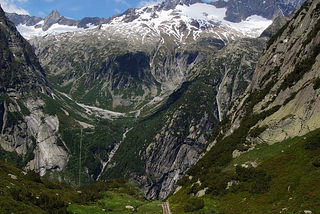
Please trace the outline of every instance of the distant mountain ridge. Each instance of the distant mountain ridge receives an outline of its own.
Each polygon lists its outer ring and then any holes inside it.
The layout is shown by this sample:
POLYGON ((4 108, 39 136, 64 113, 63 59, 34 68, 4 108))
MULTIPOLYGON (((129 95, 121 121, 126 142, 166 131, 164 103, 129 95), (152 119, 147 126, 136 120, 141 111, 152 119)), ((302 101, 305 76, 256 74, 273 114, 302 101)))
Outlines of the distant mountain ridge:
POLYGON ((22 15, 14 13, 6 13, 6 16, 15 24, 22 35, 28 39, 31 37, 28 34, 30 34, 30 31, 32 36, 44 36, 50 33, 50 28, 53 34, 74 31, 82 30, 94 27, 108 22, 108 20, 104 18, 92 17, 86 17, 80 20, 75 20, 67 18, 61 15, 58 11, 54 10, 49 15, 44 18, 26 15, 22 15), (60 26, 63 29, 58 30, 60 26))
MULTIPOLYGON (((80 20, 75 20, 67 18, 59 14, 59 12, 55 10, 50 13, 47 17, 43 18, 26 15, 21 15, 13 13, 6 13, 6 15, 17 27, 19 31, 25 38, 29 39, 35 36, 44 36, 52 34, 57 34, 69 32, 79 31, 105 24, 110 23, 114 20, 124 16, 123 22, 128 23, 138 19, 141 15, 141 9, 144 14, 152 12, 151 16, 154 20, 158 17, 157 13, 163 11, 175 10, 179 6, 185 6, 189 7, 198 3, 203 4, 212 5, 220 9, 225 8, 225 15, 219 18, 234 23, 239 23, 254 15, 260 16, 266 19, 271 20, 280 15, 287 15, 293 13, 295 9, 299 7, 305 0, 292 1, 288 0, 247 0, 237 1, 233 0, 227 1, 220 0, 215 2, 207 3, 200 0, 167 0, 169 1, 164 1, 156 5, 137 9, 129 9, 122 14, 118 14, 107 19, 95 17, 86 17, 80 20)), ((199 21, 193 19, 192 24, 195 27, 199 27, 199 21)), ((199 10, 193 7, 192 10, 199 10)))

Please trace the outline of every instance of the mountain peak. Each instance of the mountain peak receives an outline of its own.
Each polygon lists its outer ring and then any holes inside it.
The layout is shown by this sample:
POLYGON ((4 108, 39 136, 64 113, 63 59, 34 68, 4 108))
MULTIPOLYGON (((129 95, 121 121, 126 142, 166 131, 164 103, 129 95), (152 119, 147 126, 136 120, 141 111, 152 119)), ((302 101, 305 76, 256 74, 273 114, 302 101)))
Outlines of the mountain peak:
POLYGON ((58 20, 59 19, 62 17, 58 11, 57 10, 53 10, 45 19, 49 20, 50 19, 58 20))
POLYGON ((49 29, 52 25, 58 22, 63 16, 61 16, 57 10, 53 10, 46 18, 45 16, 43 30, 45 31, 49 29))

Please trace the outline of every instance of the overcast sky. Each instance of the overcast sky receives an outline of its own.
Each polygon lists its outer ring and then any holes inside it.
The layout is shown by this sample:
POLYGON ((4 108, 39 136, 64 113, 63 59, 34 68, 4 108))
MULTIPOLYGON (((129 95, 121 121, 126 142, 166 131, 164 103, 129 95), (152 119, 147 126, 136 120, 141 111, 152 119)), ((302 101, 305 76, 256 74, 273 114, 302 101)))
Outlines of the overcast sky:
POLYGON ((85 17, 101 17, 108 18, 116 14, 121 13, 130 8, 138 8, 154 4, 164 0, 0 0, 1 7, 7 12, 15 12, 21 14, 28 14, 32 16, 37 16, 44 17, 48 15, 53 10, 58 10, 60 14, 66 17, 78 20, 85 17))

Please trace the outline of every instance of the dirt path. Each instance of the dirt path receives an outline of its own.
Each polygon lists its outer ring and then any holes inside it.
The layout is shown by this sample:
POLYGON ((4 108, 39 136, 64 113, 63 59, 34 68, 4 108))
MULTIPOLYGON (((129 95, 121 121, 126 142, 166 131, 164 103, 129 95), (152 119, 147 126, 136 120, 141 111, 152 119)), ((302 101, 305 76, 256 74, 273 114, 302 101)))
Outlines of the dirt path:
POLYGON ((163 210, 163 214, 171 214, 170 207, 169 208, 169 203, 167 202, 163 202, 162 205, 163 210))

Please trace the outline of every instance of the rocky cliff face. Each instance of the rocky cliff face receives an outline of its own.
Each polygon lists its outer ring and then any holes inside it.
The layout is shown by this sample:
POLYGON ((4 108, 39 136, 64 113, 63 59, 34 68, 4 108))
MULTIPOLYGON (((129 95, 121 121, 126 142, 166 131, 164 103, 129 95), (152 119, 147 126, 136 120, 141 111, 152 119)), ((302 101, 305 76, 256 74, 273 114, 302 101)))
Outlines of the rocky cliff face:
POLYGON ((68 157, 67 152, 61 147, 57 145, 57 132, 59 128, 59 123, 58 119, 44 113, 43 110, 46 105, 43 99, 38 94, 52 95, 52 91, 48 85, 44 72, 30 45, 26 41, 17 31, 13 23, 6 18, 2 9, 0 7, 0 44, 1 48, 0 55, 1 78, 0 93, 1 96, 0 101, 0 128, 1 132, 0 137, 0 145, 3 150, 16 153, 21 160, 19 164, 24 167, 34 169, 44 175, 47 169, 61 170, 65 167, 68 157))
POLYGON ((1 9, 1 48, 1 82, 0 89, 2 92, 11 89, 14 91, 23 92, 23 90, 31 89, 34 87, 44 91, 43 85, 46 83, 44 72, 37 59, 35 55, 31 46, 20 36, 12 22, 7 19, 4 13, 1 9), (29 84, 23 81, 28 81, 31 83, 29 84))
POLYGON ((319 113, 317 109, 318 101, 318 88, 317 84, 319 64, 319 3, 309 1, 299 10, 291 21, 287 23, 277 35, 270 40, 268 49, 260 60, 251 84, 244 96, 243 100, 239 104, 235 111, 233 118, 234 124, 238 124, 237 120, 241 119, 240 113, 248 101, 249 94, 256 93, 267 89, 268 93, 253 107, 253 113, 256 113, 277 107, 280 107, 275 113, 258 122, 254 128, 263 126, 265 130, 255 139, 250 140, 256 143, 275 143, 296 136, 300 136, 319 128, 319 123, 315 120, 319 113))

